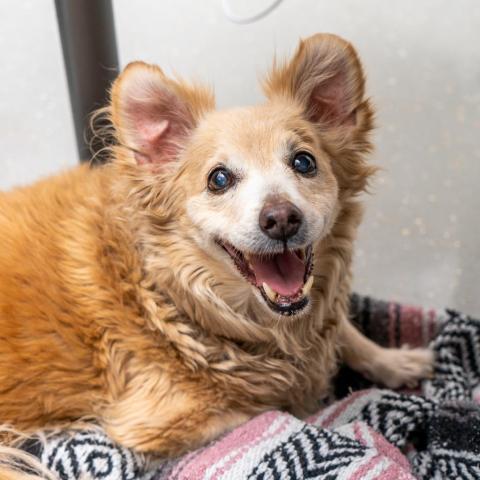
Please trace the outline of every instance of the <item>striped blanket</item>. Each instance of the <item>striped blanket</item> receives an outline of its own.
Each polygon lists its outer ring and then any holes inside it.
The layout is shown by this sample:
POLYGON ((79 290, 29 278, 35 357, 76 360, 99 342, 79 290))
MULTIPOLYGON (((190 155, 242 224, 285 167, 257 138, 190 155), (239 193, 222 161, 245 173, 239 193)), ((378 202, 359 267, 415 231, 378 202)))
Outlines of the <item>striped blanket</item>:
POLYGON ((475 390, 480 382, 480 321, 450 310, 437 311, 378 301, 354 295, 352 299, 352 319, 366 335, 385 346, 399 346, 407 343, 411 346, 431 345, 436 354, 435 378, 422 384, 422 390, 415 392, 397 392, 375 388, 368 381, 346 368, 341 370, 335 382, 335 398, 331 405, 304 421, 279 411, 266 412, 205 447, 177 459, 166 462, 155 462, 136 455, 114 444, 100 431, 66 432, 51 438, 47 443, 29 442, 24 449, 37 456, 60 480, 100 479, 105 480, 142 480, 315 479, 480 479, 480 391, 475 390))

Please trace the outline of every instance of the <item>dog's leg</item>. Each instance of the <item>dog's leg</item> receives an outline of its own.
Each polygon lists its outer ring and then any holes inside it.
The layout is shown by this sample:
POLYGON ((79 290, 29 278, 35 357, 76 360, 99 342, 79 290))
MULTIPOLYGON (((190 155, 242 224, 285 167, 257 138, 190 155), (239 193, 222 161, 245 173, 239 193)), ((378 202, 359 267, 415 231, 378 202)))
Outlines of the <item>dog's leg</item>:
POLYGON ((349 367, 359 372, 372 381, 382 384, 390 388, 397 388, 404 385, 414 387, 420 380, 433 376, 433 352, 427 349, 389 348, 383 348, 367 338, 354 327, 346 317, 340 323, 339 335, 341 354, 344 360, 349 367))
POLYGON ((187 382, 174 381, 150 368, 147 375, 139 373, 131 380, 129 386, 122 396, 107 406, 101 415, 102 424, 109 436, 122 445, 141 452, 153 453, 166 458, 175 457, 201 446, 247 421, 251 416, 235 410, 230 404, 215 396, 214 388, 187 382))
POLYGON ((139 417, 137 421, 127 418, 110 418, 108 423, 103 425, 108 435, 122 445, 140 452, 151 453, 164 458, 173 458, 204 445, 225 433, 244 423, 251 418, 245 414, 234 412, 217 412, 205 415, 205 407, 200 408, 176 412, 177 416, 173 418, 161 418, 161 411, 152 417, 147 414, 142 416, 142 409, 138 413, 139 417))

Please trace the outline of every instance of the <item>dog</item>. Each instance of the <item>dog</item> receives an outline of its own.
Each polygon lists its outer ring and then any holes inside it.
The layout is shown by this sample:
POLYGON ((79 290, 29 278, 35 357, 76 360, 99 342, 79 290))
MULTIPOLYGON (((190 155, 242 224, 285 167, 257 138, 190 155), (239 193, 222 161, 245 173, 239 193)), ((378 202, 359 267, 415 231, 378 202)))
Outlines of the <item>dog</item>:
POLYGON ((0 421, 22 432, 67 426, 80 419, 94 419, 115 441, 137 451, 172 457, 194 449, 268 409, 285 409, 301 417, 312 412, 329 392, 332 378, 341 362, 387 387, 411 386, 432 373, 432 354, 429 350, 385 349, 367 339, 349 323, 348 312, 354 239, 363 212, 360 197, 376 169, 367 162, 374 112, 366 96, 364 75, 358 55, 348 42, 332 34, 317 34, 302 41, 290 61, 275 63, 263 83, 265 103, 217 112, 210 89, 166 76, 159 67, 136 61, 126 67, 112 86, 108 113, 116 141, 111 148, 111 161, 97 168, 81 167, 0 196, 0 421))

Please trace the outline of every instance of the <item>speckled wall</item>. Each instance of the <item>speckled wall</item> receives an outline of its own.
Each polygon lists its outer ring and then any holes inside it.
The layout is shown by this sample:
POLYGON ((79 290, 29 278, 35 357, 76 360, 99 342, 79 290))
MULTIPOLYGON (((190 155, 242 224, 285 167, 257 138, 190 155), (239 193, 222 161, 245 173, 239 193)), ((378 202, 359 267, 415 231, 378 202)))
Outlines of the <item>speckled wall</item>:
MULTIPOLYGON (((267 18, 257 23, 242 26, 231 23, 225 17, 219 0, 202 1, 114 0, 121 64, 139 58, 158 63, 167 70, 202 79, 215 85, 219 107, 252 103, 261 98, 256 78, 269 65, 273 52, 283 54, 292 51, 299 37, 319 31, 335 32, 353 41, 361 53, 368 76, 368 90, 378 108, 375 163, 383 168, 373 185, 365 221, 361 230, 355 264, 356 290, 378 296, 436 306, 447 305, 480 315, 480 199, 478 184, 480 180, 480 2, 476 0, 405 0, 398 2, 379 0, 286 0, 267 18)), ((0 189, 26 182, 76 163, 76 155, 54 9, 52 0, 1 0, 0 5, 0 57, 2 66, 0 80, 0 189)), ((230 0, 240 14, 248 14, 271 2, 266 0, 230 0)))

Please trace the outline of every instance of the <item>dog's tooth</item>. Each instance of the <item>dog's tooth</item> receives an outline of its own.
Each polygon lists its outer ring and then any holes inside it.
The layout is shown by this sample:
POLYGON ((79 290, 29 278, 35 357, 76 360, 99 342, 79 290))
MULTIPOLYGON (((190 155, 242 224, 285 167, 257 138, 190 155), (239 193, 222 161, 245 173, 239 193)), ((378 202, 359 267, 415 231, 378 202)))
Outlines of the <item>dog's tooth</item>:
POLYGON ((273 302, 275 302, 277 297, 277 293, 272 290, 267 283, 263 282, 262 286, 268 298, 273 302))
POLYGON ((310 275, 302 290, 302 292, 304 296, 308 295, 313 285, 314 277, 313 275, 310 275))

